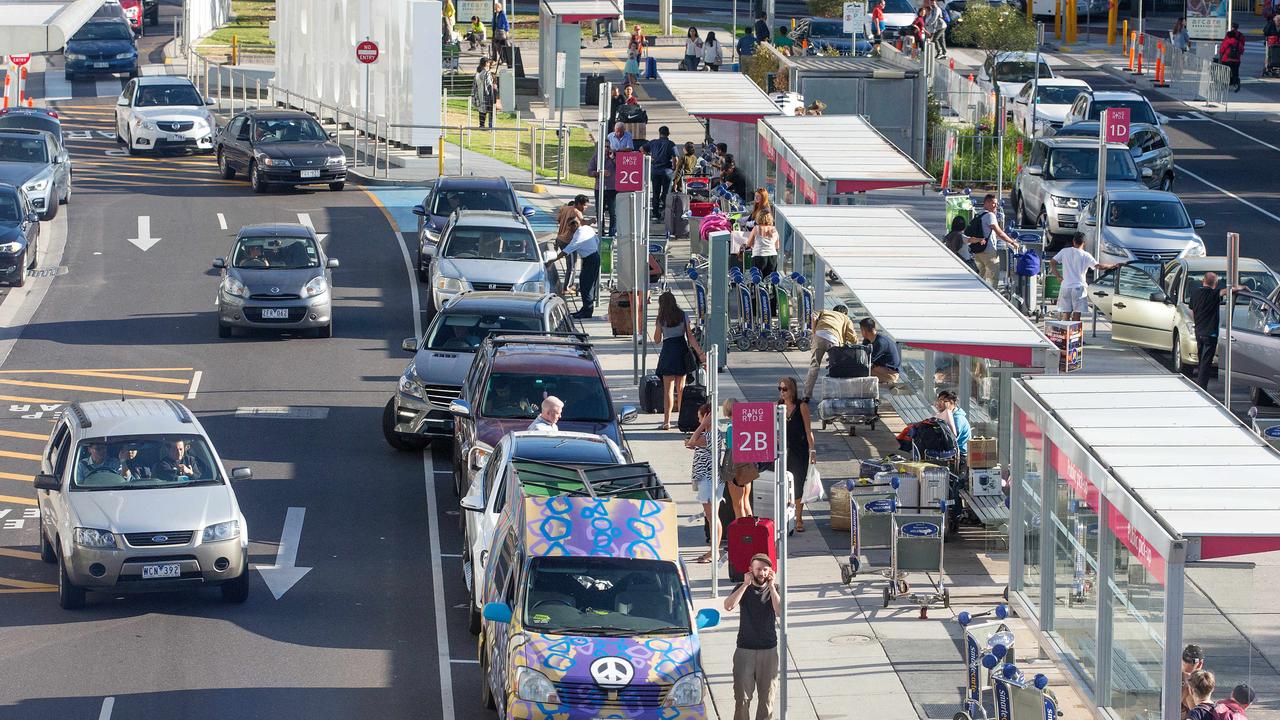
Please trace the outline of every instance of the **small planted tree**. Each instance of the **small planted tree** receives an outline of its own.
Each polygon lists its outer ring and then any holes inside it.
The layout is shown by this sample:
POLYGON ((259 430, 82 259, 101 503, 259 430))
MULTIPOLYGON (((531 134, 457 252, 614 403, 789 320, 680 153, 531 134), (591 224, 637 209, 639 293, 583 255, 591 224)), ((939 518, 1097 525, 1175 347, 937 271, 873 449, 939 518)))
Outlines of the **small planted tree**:
POLYGON ((844 0, 807 0, 807 6, 811 15, 818 17, 829 18, 834 18, 843 17, 843 8, 844 0))
POLYGON ((970 3, 954 31, 955 44, 975 47, 985 52, 986 58, 984 65, 993 82, 997 80, 993 74, 996 55, 1004 52, 1033 51, 1036 45, 1036 29, 1026 18, 1025 14, 1008 4, 991 5, 986 3, 970 3))

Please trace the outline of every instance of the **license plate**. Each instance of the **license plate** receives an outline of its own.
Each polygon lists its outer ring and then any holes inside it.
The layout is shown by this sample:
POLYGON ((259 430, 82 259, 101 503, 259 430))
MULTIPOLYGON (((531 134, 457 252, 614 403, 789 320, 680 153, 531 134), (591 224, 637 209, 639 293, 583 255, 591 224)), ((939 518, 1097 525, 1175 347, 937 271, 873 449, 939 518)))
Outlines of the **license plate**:
POLYGON ((321 174, 319 170, 300 170, 300 178, 318 178, 321 174))
POLYGON ((169 135, 167 139, 171 142, 182 142, 186 139, 181 135, 169 135))
POLYGON ((162 564, 142 565, 142 579, 148 579, 177 578, 181 577, 181 565, 177 563, 162 564))
POLYGON ((289 316, 288 309, 284 308, 274 309, 270 308, 262 309, 262 315, 263 319, 288 319, 289 316))
POLYGON ((96 62, 91 65, 97 69, 104 69, 109 67, 109 63, 103 62, 96 62))

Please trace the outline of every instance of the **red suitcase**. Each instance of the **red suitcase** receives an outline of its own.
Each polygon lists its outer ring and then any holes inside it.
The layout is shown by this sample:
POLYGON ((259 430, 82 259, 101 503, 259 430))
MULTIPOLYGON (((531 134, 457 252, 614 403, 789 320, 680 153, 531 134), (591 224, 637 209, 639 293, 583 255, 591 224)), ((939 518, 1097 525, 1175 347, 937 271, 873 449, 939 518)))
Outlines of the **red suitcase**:
POLYGON ((750 561, 753 556, 759 553, 767 554, 776 570, 777 560, 775 541, 775 525, 773 519, 749 516, 735 519, 727 528, 726 535, 728 546, 728 563, 730 578, 735 581, 740 581, 745 573, 750 570, 750 561))
POLYGON ((718 206, 716 202, 690 202, 689 204, 691 217, 704 217, 710 215, 718 206))

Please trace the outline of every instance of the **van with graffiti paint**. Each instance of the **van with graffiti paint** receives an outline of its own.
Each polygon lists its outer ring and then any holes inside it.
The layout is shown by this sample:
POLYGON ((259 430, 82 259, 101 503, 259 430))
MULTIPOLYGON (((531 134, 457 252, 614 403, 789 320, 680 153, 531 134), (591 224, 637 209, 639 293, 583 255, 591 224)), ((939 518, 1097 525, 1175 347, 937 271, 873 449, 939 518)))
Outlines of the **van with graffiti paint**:
POLYGON ((577 488, 566 470, 562 494, 524 494, 504 509, 488 553, 491 559, 485 568, 483 620, 479 641, 483 704, 505 718, 530 719, 658 718, 688 720, 708 718, 698 630, 718 625, 719 613, 708 608, 694 613, 687 575, 678 555, 676 507, 659 483, 587 483, 577 488))

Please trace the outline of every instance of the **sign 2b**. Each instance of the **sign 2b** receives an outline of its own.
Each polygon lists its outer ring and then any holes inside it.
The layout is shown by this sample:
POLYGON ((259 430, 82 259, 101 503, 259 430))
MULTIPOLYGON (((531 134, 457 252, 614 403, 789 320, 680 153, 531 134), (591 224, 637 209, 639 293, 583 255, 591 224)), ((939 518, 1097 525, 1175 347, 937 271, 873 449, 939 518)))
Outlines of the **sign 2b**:
POLYGON ((737 462, 773 462, 776 457, 775 417, 775 404, 766 402, 746 403, 747 402, 734 403, 731 432, 732 461, 737 462))

